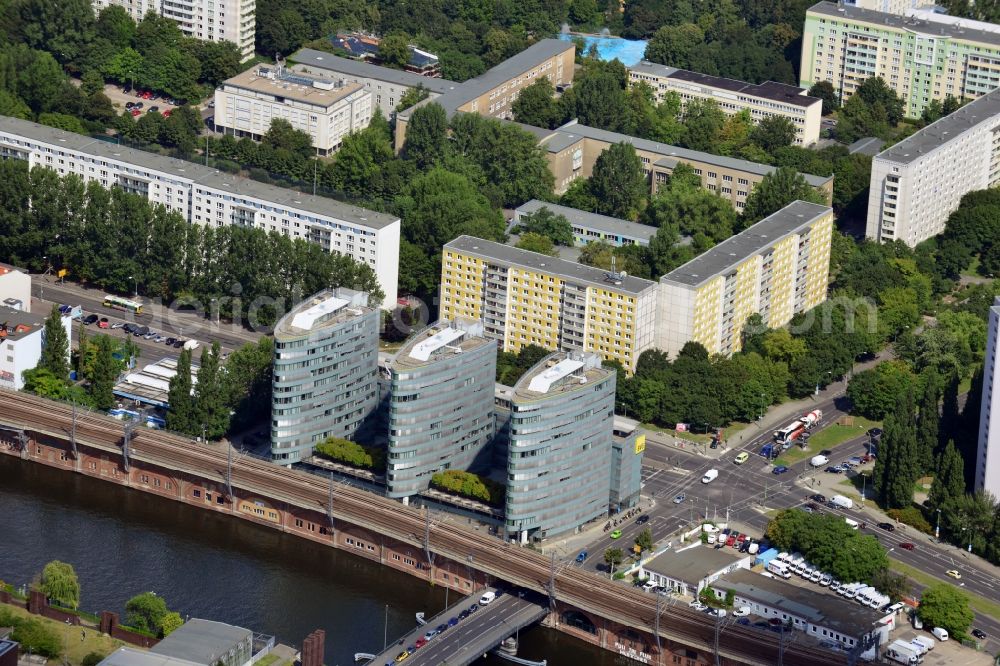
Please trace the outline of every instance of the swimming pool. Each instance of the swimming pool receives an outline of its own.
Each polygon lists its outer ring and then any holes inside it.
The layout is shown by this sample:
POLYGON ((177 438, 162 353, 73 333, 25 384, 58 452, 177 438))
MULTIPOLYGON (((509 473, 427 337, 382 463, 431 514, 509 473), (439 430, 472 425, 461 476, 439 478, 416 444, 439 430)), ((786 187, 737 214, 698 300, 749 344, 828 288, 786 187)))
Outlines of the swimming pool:
POLYGON ((647 40, 631 40, 620 38, 590 35, 586 36, 567 34, 559 34, 559 39, 570 42, 574 36, 582 38, 586 43, 586 48, 588 52, 593 44, 597 44, 598 55, 600 60, 609 61, 616 58, 627 66, 634 65, 642 59, 647 45, 647 40))

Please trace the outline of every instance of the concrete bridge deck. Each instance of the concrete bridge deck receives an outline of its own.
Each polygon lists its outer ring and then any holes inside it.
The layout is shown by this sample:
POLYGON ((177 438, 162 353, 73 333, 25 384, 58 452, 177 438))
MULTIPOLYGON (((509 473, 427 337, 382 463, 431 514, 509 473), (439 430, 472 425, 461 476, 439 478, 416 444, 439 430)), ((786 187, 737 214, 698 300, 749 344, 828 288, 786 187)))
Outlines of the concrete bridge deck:
MULTIPOLYGON (((535 593, 522 591, 520 595, 516 592, 505 592, 488 605, 479 606, 478 610, 432 639, 424 646, 414 651, 402 662, 408 666, 437 666, 445 663, 451 666, 466 666, 497 646, 506 638, 542 619, 548 612, 547 599, 535 593)), ((450 618, 457 618, 461 612, 476 604, 485 590, 480 590, 428 620, 425 626, 418 627, 380 653, 369 663, 373 666, 395 665, 397 656, 411 646, 428 631, 448 622, 450 618)))

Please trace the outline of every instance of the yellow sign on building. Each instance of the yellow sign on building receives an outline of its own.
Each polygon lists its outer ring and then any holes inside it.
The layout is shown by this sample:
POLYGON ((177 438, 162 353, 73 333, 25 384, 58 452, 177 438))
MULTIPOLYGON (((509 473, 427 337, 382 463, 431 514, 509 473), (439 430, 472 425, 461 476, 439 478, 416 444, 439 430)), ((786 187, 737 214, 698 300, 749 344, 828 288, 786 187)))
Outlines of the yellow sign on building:
POLYGON ((646 440, 646 435, 642 434, 637 437, 635 443, 635 454, 639 454, 643 452, 645 448, 646 440))

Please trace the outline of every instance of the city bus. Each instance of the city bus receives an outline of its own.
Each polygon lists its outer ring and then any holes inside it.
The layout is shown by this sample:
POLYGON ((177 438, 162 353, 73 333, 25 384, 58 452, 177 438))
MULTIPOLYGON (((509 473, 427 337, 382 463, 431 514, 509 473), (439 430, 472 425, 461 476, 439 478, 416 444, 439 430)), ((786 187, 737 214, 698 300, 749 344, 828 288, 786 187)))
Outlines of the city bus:
POLYGON ((127 311, 136 314, 142 314, 142 304, 132 300, 112 295, 106 295, 103 304, 105 307, 127 311))

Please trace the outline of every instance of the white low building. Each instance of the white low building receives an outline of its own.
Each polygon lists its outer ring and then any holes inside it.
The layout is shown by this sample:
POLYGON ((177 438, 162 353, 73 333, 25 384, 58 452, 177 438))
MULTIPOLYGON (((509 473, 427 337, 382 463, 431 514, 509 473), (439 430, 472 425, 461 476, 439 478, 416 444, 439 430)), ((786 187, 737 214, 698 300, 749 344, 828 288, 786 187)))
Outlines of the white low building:
POLYGON ((734 595, 734 608, 747 607, 751 614, 768 620, 779 619, 785 627, 803 632, 818 639, 836 642, 846 649, 854 649, 861 640, 865 645, 860 648, 861 657, 875 657, 879 646, 888 643, 889 633, 896 627, 895 612, 876 611, 847 600, 817 586, 808 588, 745 570, 728 574, 713 587, 721 599, 731 590, 734 595))
MULTIPOLYGON (((41 316, 5 306, 0 306, 0 387, 21 390, 24 386, 23 372, 36 367, 40 361, 45 342, 44 330, 45 318, 41 316)), ((67 364, 69 361, 69 351, 71 347, 72 321, 69 316, 62 316, 62 323, 69 343, 67 347, 67 364)))
POLYGON ((730 548, 715 548, 696 543, 686 547, 666 551, 641 567, 651 582, 658 586, 674 591, 678 594, 696 597, 705 588, 711 585, 720 578, 738 569, 749 569, 755 556, 741 554, 730 548))
POLYGON ((269 130, 274 119, 286 119, 295 129, 308 133, 318 154, 327 155, 338 149, 344 137, 367 127, 373 112, 372 94, 358 83, 306 75, 290 71, 280 65, 257 65, 223 82, 215 91, 215 131, 242 137, 248 137, 259 141, 269 130))
POLYGON ((18 310, 26 312, 31 312, 31 277, 25 272, 11 266, 0 265, 0 304, 18 310))

